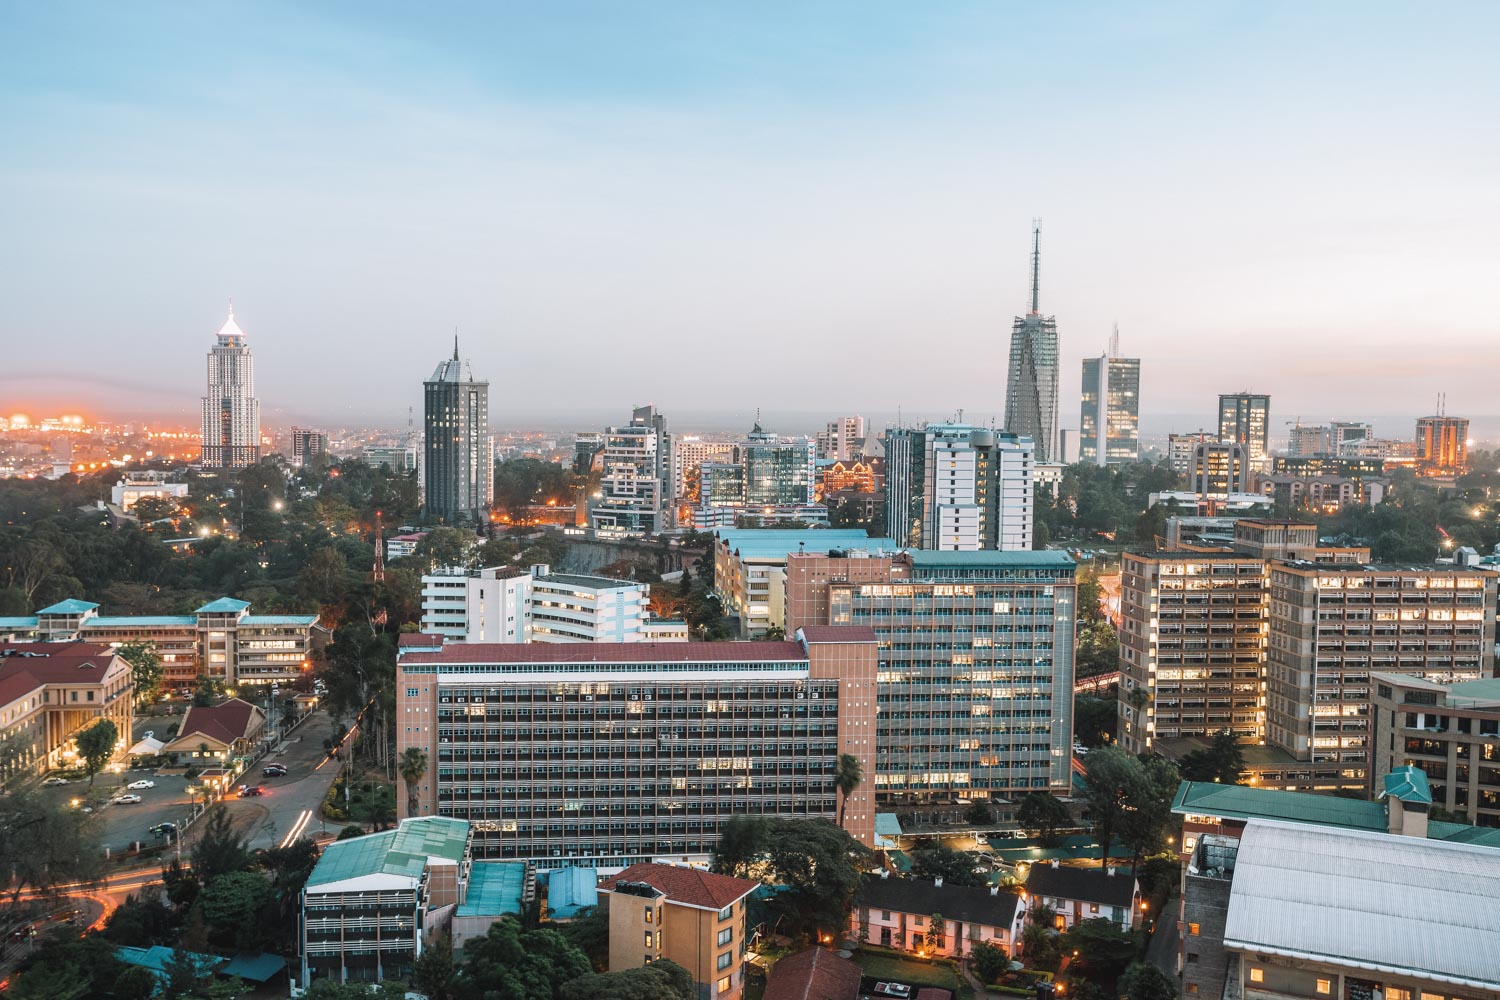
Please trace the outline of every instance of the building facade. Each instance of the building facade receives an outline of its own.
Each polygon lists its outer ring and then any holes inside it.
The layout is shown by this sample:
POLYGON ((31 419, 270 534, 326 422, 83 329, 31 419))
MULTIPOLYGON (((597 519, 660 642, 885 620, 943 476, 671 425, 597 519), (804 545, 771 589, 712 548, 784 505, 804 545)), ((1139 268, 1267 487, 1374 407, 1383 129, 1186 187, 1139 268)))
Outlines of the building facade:
POLYGON ((887 450, 887 524, 893 538, 910 547, 945 551, 1028 550, 1032 547, 1036 453, 1031 439, 962 424, 932 424, 921 428, 889 430, 887 450))
POLYGON ((208 356, 207 387, 201 406, 201 465, 208 469, 240 469, 259 463, 261 449, 259 401, 255 394, 253 357, 243 332, 236 323, 231 305, 228 316, 208 356))
POLYGON ((744 504, 750 508, 787 506, 814 503, 816 482, 813 446, 809 440, 783 440, 776 435, 765 431, 757 423, 738 450, 743 471, 744 504))
POLYGON ((673 510, 670 503, 674 477, 673 440, 666 428, 666 418, 651 405, 635 408, 629 425, 608 428, 604 433, 602 460, 603 476, 599 494, 591 500, 589 507, 590 524, 596 531, 616 535, 644 535, 657 533, 671 526, 673 510))
POLYGON ((1055 316, 1043 316, 1039 311, 1039 227, 1034 229, 1032 298, 1030 311, 1026 315, 1015 317, 1011 336, 1005 407, 1005 431, 1034 441, 1036 461, 1054 461, 1059 455, 1058 414, 1059 382, 1059 344, 1055 316))
POLYGON ((1419 474, 1426 476, 1449 477, 1463 474, 1468 469, 1468 419, 1440 415, 1420 418, 1416 426, 1416 464, 1419 474))
POLYGON ((1445 683, 1399 674, 1375 673, 1371 677, 1370 742, 1372 763, 1368 788, 1372 794, 1381 788, 1387 776, 1407 765, 1419 768, 1427 775, 1434 807, 1466 816, 1469 822, 1483 827, 1500 827, 1500 679, 1491 678, 1445 683))
POLYGON ((292 464, 297 467, 305 467, 317 457, 326 454, 328 449, 328 435, 320 430, 293 426, 290 432, 292 464))
POLYGON ((1111 349, 1100 357, 1083 359, 1082 366, 1080 429, 1080 460, 1098 465, 1137 461, 1139 457, 1139 416, 1140 358, 1117 358, 1118 344, 1117 335, 1111 341, 1111 349))
POLYGON ((474 825, 476 857, 534 860, 540 868, 587 863, 609 871, 659 859, 707 863, 728 817, 746 814, 836 818, 840 801, 833 781, 839 754, 850 753, 863 763, 866 779, 844 808, 844 827, 864 843, 873 843, 876 639, 867 628, 808 628, 794 641, 747 643, 444 645, 439 637, 403 636, 397 670, 398 750, 420 747, 432 762, 415 790, 419 813, 467 819, 474 825))
POLYGON ((531 640, 538 643, 617 642, 647 642, 646 626, 649 619, 649 584, 588 575, 552 573, 547 565, 532 566, 530 617, 531 640))
POLYGON ((1219 409, 1218 440, 1238 444, 1244 449, 1248 461, 1259 468, 1269 457, 1269 436, 1270 420, 1268 395, 1242 392, 1219 395, 1219 409))
POLYGON ((903 951, 921 958, 960 958, 971 954, 978 945, 987 944, 1000 949, 1008 956, 1015 956, 1027 913, 1028 894, 994 887, 957 886, 917 878, 892 878, 883 870, 880 877, 867 878, 856 895, 849 930, 851 938, 863 943, 903 951))
POLYGON ((472 572, 461 570, 441 571, 422 575, 422 633, 439 635, 450 641, 523 643, 531 641, 530 619, 533 581, 530 572, 510 567, 491 567, 472 572))
POLYGON ((733 465, 735 446, 730 442, 706 441, 696 436, 674 436, 672 453, 673 483, 672 496, 682 502, 696 504, 700 498, 699 468, 706 463, 727 463, 733 465))
POLYGON ((471 366, 460 360, 456 336, 453 357, 440 362, 430 379, 424 383, 424 438, 423 459, 424 507, 430 515, 448 522, 484 519, 493 500, 494 471, 493 448, 488 419, 488 381, 475 380, 471 366))
POLYGON ((788 557, 786 575, 788 630, 820 621, 839 626, 869 626, 879 638, 878 727, 874 785, 879 802, 921 816, 958 818, 972 800, 1018 795, 1037 789, 1063 793, 1069 786, 1076 613, 1075 565, 1065 553, 1054 551, 956 553, 920 551, 892 554, 804 553, 788 557))
POLYGON ((188 496, 188 484, 167 482, 168 473, 148 470, 127 473, 111 490, 111 504, 126 512, 132 512, 135 506, 141 499, 152 498, 178 500, 188 496))
POLYGON ((853 550, 871 553, 895 551, 899 546, 891 539, 871 539, 863 529, 771 529, 748 528, 715 530, 714 557, 714 593, 721 601, 725 614, 738 619, 740 637, 745 638, 763 638, 774 628, 789 634, 786 609, 786 571, 789 555, 806 551, 820 552, 853 550))
POLYGON ((1201 498, 1226 499, 1232 495, 1250 493, 1252 464, 1245 446, 1236 442, 1206 440, 1195 443, 1193 447, 1190 488, 1201 498))
POLYGON ((16 643, 0 642, 0 742, 8 751, 0 761, 0 781, 9 781, 14 775, 39 773, 52 768, 75 766, 79 763, 73 741, 78 732, 102 718, 112 721, 127 746, 132 729, 133 676, 129 664, 118 657, 110 646, 98 643, 49 641, 16 643))
POLYGON ((818 434, 816 442, 817 458, 847 463, 852 462, 863 456, 865 439, 868 433, 867 421, 862 415, 844 416, 827 423, 824 430, 818 434))

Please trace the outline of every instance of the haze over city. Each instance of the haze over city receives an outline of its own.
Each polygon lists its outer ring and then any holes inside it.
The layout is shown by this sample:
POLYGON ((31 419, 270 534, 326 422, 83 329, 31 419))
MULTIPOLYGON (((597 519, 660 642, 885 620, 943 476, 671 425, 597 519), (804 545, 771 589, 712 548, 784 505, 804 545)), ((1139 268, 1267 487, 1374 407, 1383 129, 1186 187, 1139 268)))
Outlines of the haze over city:
POLYGON ((1061 413, 1076 413, 1078 359, 1101 351, 1116 320, 1125 354, 1142 357, 1142 429, 1161 413, 1212 416, 1216 392, 1271 392, 1277 415, 1414 416, 1442 391, 1482 429, 1496 359, 1497 136, 1474 117, 1496 97, 1495 8, 1472 4, 1450 18, 1398 3, 1310 9, 1291 4, 1023 7, 976 4, 761 8, 571 5, 568 18, 522 7, 452 6, 416 15, 398 5, 214 6, 8 5, 0 29, 14 44, 0 68, 1 183, 6 190, 0 408, 195 416, 204 356, 231 298, 255 355, 268 419, 399 424, 458 328, 463 354, 493 386, 493 421, 594 425, 648 399, 672 414, 739 428, 756 410, 807 415, 865 409, 986 421, 1002 412, 1009 323, 1028 303, 1030 221, 1042 218, 1041 309, 1057 316, 1063 357, 1061 413))

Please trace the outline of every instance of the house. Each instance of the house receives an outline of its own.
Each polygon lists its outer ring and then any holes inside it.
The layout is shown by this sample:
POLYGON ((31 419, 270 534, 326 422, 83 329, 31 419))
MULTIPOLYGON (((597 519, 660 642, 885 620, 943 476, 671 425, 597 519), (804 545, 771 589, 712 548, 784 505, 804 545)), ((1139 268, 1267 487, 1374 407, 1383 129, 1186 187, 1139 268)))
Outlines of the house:
POLYGON ((779 959, 771 969, 762 1000, 854 1000, 858 994, 862 973, 860 966, 826 948, 814 947, 779 959))
POLYGON ((631 865, 598 885, 598 893, 609 898, 609 971, 637 968, 664 957, 680 965, 693 974, 699 1000, 738 1000, 744 992, 743 958, 746 941, 746 900, 760 883, 681 866, 648 863, 631 865))
POLYGON ((1032 865, 1026 883, 1026 889, 1032 900, 1033 909, 1044 906, 1054 911, 1053 925, 1061 931, 1083 920, 1105 917, 1128 931, 1139 923, 1142 902, 1139 884, 1133 875, 1119 871, 1114 867, 1103 869, 1095 867, 1064 867, 1054 860, 1047 864, 1032 865))
POLYGON ((244 699, 233 698, 215 706, 190 706, 184 716, 176 737, 162 748, 162 752, 223 761, 248 752, 260 738, 266 722, 264 711, 244 699))
POLYGON ((906 951, 925 957, 936 956, 951 957, 970 954, 977 943, 989 943, 1013 955, 1023 924, 1027 905, 1026 896, 993 888, 945 885, 941 879, 930 881, 890 876, 886 871, 878 877, 867 878, 856 896, 850 929, 852 936, 863 942, 906 951), (942 926, 935 926, 934 916, 942 917, 942 926))

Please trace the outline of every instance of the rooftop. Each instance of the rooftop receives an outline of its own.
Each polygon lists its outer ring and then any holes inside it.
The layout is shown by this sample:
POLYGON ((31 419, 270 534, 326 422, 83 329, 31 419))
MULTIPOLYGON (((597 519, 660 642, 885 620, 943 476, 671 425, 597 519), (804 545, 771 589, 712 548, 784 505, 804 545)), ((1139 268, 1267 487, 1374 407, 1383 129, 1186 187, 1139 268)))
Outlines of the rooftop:
POLYGON ((856 896, 856 902, 863 906, 924 915, 940 913, 948 919, 997 927, 1009 927, 1014 919, 1020 898, 1015 893, 968 886, 938 885, 933 880, 874 876, 865 879, 856 896))
POLYGON ((719 911, 750 894, 760 883, 681 866, 643 863, 632 865, 600 883, 599 891, 611 890, 617 883, 626 882, 644 883, 664 893, 670 902, 719 911))
POLYGON ((873 628, 868 626, 802 626, 797 632, 809 643, 874 643, 878 641, 878 637, 873 628))
POLYGON ((1493 905, 1500 896, 1500 850, 1379 833, 1312 827, 1254 820, 1246 826, 1237 851, 1224 932, 1224 945, 1240 950, 1355 967, 1371 971, 1485 989, 1500 988, 1500 965, 1495 961, 1494 944, 1500 940, 1500 909, 1493 905))
POLYGON ((764 662, 769 661, 804 662, 807 658, 802 646, 795 641, 761 642, 606 643, 513 644, 493 643, 448 643, 437 649, 407 647, 400 657, 401 665, 445 664, 454 665, 495 665, 537 663, 580 664, 638 663, 643 662, 679 663, 764 662))
POLYGON ((505 914, 520 915, 526 886, 527 863, 523 861, 478 861, 471 866, 465 902, 459 905, 455 911, 457 916, 487 916, 498 917, 505 914))
POLYGON ((418 817, 404 820, 397 829, 332 843, 325 849, 307 882, 307 887, 326 886, 358 880, 371 880, 369 885, 348 887, 355 890, 398 887, 403 881, 415 886, 430 858, 458 864, 463 858, 468 838, 467 821, 440 817, 418 817), (389 876, 381 880, 375 876, 389 876))
POLYGON ((552 583, 561 585, 602 590, 641 588, 643 584, 633 581, 615 579, 606 577, 580 574, 556 573, 549 573, 534 580, 538 584, 552 583))
POLYGON ((195 614, 237 614, 249 608, 251 603, 227 597, 222 597, 196 609, 195 614))
POLYGON ((872 538, 862 529, 813 528, 801 529, 720 529, 714 533, 718 541, 745 560, 779 560, 799 551, 818 552, 854 549, 893 552, 902 548, 893 538, 872 538))
POLYGON ((184 716, 177 736, 173 739, 172 743, 182 743, 196 737, 205 737, 227 746, 238 740, 251 738, 264 720, 264 711, 244 699, 233 698, 214 706, 189 706, 184 716))
POLYGON ((1405 802, 1431 805, 1433 800, 1427 775, 1412 764, 1394 769, 1383 778, 1383 787, 1378 797, 1393 797, 1405 802))
POLYGON ((1136 879, 1126 871, 1102 870, 1096 866, 1080 867, 1045 864, 1033 864, 1030 869, 1026 884, 1027 890, 1034 896, 1044 896, 1124 907, 1132 907, 1136 888, 1136 879))
MULTIPOLYGON (((1446 684, 1412 675, 1381 673, 1374 673, 1373 677, 1384 683, 1400 689, 1413 689, 1446 693, 1447 707, 1489 707, 1500 703, 1500 678, 1489 678, 1446 684)), ((5 620, 0 618, 0 628, 5 620)))
POLYGON ((83 614, 98 608, 98 604, 75 599, 66 599, 39 611, 38 615, 76 615, 83 614))
POLYGON ((762 1000, 854 1000, 858 992, 862 976, 861 967, 850 959, 842 958, 829 949, 814 947, 779 959, 771 969, 762 1000))
POLYGON ((104 678, 116 657, 112 648, 103 644, 80 642, 22 642, 18 643, 0 643, 0 705, 8 704, 47 684, 96 684, 104 678))
POLYGON ((959 552, 946 551, 911 550, 909 557, 914 568, 982 567, 1053 568, 1061 569, 1074 567, 1075 563, 1068 553, 1058 550, 1020 550, 1000 551, 994 550, 959 552))
POLYGON ((576 915, 582 908, 596 906, 598 902, 598 876, 596 868, 569 865, 551 871, 547 878, 547 912, 552 919, 568 919, 576 915))

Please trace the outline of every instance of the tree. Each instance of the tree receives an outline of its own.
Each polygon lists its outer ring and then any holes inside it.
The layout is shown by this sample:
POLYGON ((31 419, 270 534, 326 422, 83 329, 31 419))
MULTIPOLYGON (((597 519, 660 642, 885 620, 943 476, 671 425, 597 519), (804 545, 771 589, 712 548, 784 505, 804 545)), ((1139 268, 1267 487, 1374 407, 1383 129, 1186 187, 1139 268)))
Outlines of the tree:
POLYGON ((607 969, 609 936, 608 896, 601 896, 598 905, 582 908, 572 920, 560 926, 559 930, 576 947, 586 954, 597 972, 607 969))
POLYGON ((1154 757, 1141 763, 1139 776, 1129 794, 1128 807, 1122 815, 1119 830, 1121 838, 1132 848, 1132 872, 1139 858, 1155 852, 1164 846, 1167 828, 1172 821, 1171 804, 1181 781, 1176 766, 1166 758, 1154 757))
POLYGON ((342 554, 331 545, 314 550, 306 560, 297 576, 297 592, 304 599, 325 607, 341 604, 347 596, 351 580, 348 563, 342 554))
POLYGON ((192 705, 196 707, 211 707, 223 698, 223 684, 217 679, 203 673, 197 680, 192 697, 192 705))
POLYGON ((972 803, 965 816, 966 822, 975 826, 988 826, 995 822, 994 812, 987 801, 983 799, 976 799, 972 803))
POLYGON ((212 979, 212 966, 199 960, 195 954, 185 947, 176 947, 165 965, 166 981, 163 985, 162 995, 165 1000, 178 1000, 194 995, 201 986, 205 985, 212 979))
POLYGON ((912 876, 929 880, 943 879, 944 885, 982 887, 988 884, 986 877, 974 871, 975 861, 969 854, 940 845, 916 851, 911 854, 912 876))
POLYGON ((203 831, 192 851, 193 872, 206 887, 223 875, 246 870, 250 857, 244 838, 234 830, 229 813, 222 804, 217 804, 209 812, 204 821, 203 831))
POLYGON ((1243 749, 1238 740, 1227 728, 1215 734, 1209 747, 1184 754, 1179 763, 1180 774, 1185 780, 1229 784, 1238 784, 1245 765, 1243 749))
POLYGON ((1017 809, 1017 820, 1020 826, 1034 836, 1039 838, 1044 846, 1053 846, 1058 838, 1059 831, 1073 822, 1072 816, 1066 805, 1048 792, 1034 791, 1023 797, 1017 809))
POLYGON ((1136 955, 1137 945, 1136 936, 1108 918, 1089 918, 1077 922, 1062 936, 1063 951, 1075 953, 1071 968, 1100 983, 1112 983, 1136 955))
POLYGON ((1101 698, 1079 695, 1074 698, 1074 725, 1075 739, 1084 746, 1091 749, 1104 745, 1115 738, 1118 728, 1118 701, 1113 698, 1101 698))
POLYGON ((1131 799, 1142 791, 1144 779, 1143 770, 1139 760, 1117 747, 1105 747, 1093 751, 1088 755, 1085 779, 1085 799, 1095 838, 1099 842, 1101 851, 1101 867, 1107 865, 1111 843, 1123 823, 1126 811, 1132 807, 1131 799))
POLYGON ((694 1000, 697 995, 692 975, 689 971, 669 959, 660 959, 647 966, 609 973, 588 975, 564 984, 560 992, 560 1000, 694 1000))
POLYGON ((769 837, 769 819, 761 815, 743 814, 731 816, 720 828, 720 837, 715 850, 715 858, 712 871, 741 878, 748 877, 751 868, 764 854, 769 837))
POLYGON ((1047 923, 1029 921, 1023 929, 1021 936, 1022 952, 1026 957, 1027 965, 1032 968, 1048 971, 1057 971, 1061 961, 1060 940, 1057 932, 1047 923))
POLYGON ((973 947, 969 961, 980 982, 987 984, 997 982, 1008 967, 1009 960, 1005 952, 989 942, 980 942, 973 947))
POLYGON ((1177 1000, 1179 994, 1175 982, 1155 966, 1144 962, 1135 962, 1129 966, 1120 978, 1118 986, 1128 1000, 1177 1000))
POLYGON ((456 969, 451 940, 448 934, 439 934, 418 957, 413 968, 412 984, 416 991, 424 994, 431 1000, 452 1000, 456 969))
POLYGON ((89 787, 93 786, 95 776, 113 756, 119 735, 116 725, 111 719, 101 718, 77 734, 75 741, 78 751, 84 761, 84 769, 89 779, 89 787))
POLYGON ((834 779, 835 785, 840 794, 840 801, 838 815, 838 824, 841 829, 844 825, 845 811, 848 799, 860 785, 863 779, 862 766, 858 758, 851 754, 841 754, 838 759, 834 779))
POLYGON ((265 876, 255 871, 237 871, 223 874, 211 881, 202 892, 201 901, 204 917, 208 925, 211 940, 243 950, 256 950, 262 939, 263 917, 274 902, 272 886, 265 876))
POLYGON ((443 568, 453 568, 464 569, 472 566, 478 539, 473 531, 452 527, 436 527, 427 533, 417 545, 412 558, 428 571, 443 568))
POLYGON ((133 694, 137 704, 153 701, 160 692, 164 675, 162 663, 154 643, 148 642, 129 642, 118 647, 115 653, 132 667, 133 694))
POLYGON ((824 819, 773 820, 769 826, 768 862, 775 884, 787 887, 770 901, 771 911, 780 917, 786 933, 815 937, 821 932, 838 933, 847 923, 854 896, 869 858, 868 850, 839 827, 824 819))
POLYGON ((1138 877, 1143 893, 1146 897, 1165 897, 1173 887, 1178 886, 1181 876, 1181 865, 1178 855, 1172 850, 1145 857, 1139 866, 1138 877))
POLYGON ((408 816, 416 816, 418 809, 418 784, 425 775, 428 765, 428 756, 425 751, 417 747, 408 747, 403 753, 399 762, 399 774, 407 786, 408 800, 408 816))
POLYGON ((523 931, 513 920, 502 920, 491 925, 485 936, 472 939, 465 944, 463 971, 458 990, 462 997, 481 997, 485 1000, 544 1000, 555 997, 564 983, 592 974, 588 958, 557 931, 549 929, 523 931))

